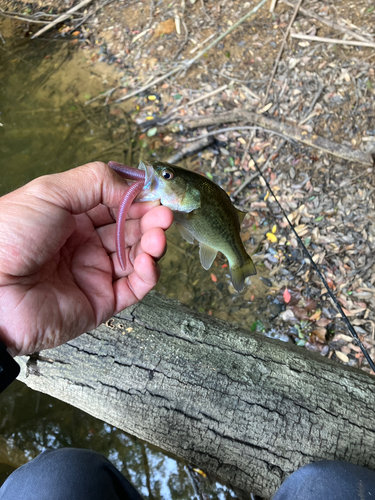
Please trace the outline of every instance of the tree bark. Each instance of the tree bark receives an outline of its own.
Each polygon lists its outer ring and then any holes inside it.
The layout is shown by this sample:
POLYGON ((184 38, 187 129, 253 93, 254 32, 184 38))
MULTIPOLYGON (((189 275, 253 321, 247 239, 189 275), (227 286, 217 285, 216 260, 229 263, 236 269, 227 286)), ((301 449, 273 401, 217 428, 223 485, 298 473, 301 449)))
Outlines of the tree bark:
POLYGON ((216 319, 195 312, 185 306, 151 293, 140 303, 126 310, 98 328, 60 347, 42 352, 37 356, 20 358, 22 366, 21 380, 30 387, 61 399, 111 424, 181 457, 233 486, 267 497, 271 497, 285 478, 304 464, 323 459, 345 460, 375 469, 375 441, 374 378, 366 373, 346 367, 293 345, 269 339, 216 319))

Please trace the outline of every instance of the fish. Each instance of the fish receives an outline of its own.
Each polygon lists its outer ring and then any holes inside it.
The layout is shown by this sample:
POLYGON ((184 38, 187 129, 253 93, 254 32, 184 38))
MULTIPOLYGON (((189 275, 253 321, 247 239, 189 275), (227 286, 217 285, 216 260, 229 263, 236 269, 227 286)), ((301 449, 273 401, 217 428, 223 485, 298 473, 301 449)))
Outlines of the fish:
POLYGON ((206 177, 178 166, 159 161, 152 162, 141 162, 139 169, 145 171, 145 183, 139 199, 145 201, 160 199, 161 204, 168 207, 173 211, 175 223, 182 237, 192 245, 196 239, 199 243, 199 255, 202 266, 206 271, 210 268, 219 251, 227 257, 233 286, 239 293, 244 287, 246 278, 257 273, 252 259, 245 250, 240 234, 240 226, 246 213, 238 210, 234 207, 228 195, 222 188, 206 177))
MULTIPOLYGON (((160 200, 161 204, 170 208, 174 216, 174 222, 183 238, 191 244, 198 240, 200 261, 205 271, 210 268, 218 252, 222 253, 228 260, 233 287, 239 292, 244 288, 246 278, 257 273, 252 259, 245 250, 240 234, 240 226, 246 213, 238 210, 234 207, 228 195, 222 188, 206 177, 178 166, 160 161, 141 162, 136 170, 113 162, 108 164, 125 177, 135 180, 134 189, 131 199, 136 195, 136 201, 147 201, 160 200), (144 178, 142 190, 140 181, 144 178)), ((118 240, 118 251, 121 246, 121 236, 118 240)))

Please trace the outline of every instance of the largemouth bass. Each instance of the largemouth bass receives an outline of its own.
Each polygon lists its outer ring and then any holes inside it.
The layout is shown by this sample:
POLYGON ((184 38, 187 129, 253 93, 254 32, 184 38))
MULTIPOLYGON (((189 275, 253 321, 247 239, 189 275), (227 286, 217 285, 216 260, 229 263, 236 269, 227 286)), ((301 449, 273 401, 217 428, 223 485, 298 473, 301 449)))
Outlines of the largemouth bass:
POLYGON ((246 277, 256 274, 256 270, 252 260, 246 251, 240 236, 240 225, 245 215, 234 207, 229 197, 224 190, 212 181, 201 175, 168 163, 157 161, 151 162, 141 162, 138 168, 145 172, 144 186, 138 197, 139 200, 146 201, 160 199, 162 205, 169 207, 174 212, 174 220, 182 236, 187 242, 193 243, 196 239, 199 243, 199 252, 201 264, 205 270, 209 269, 219 251, 225 255, 229 262, 232 284, 237 291, 241 291, 244 287, 246 277))

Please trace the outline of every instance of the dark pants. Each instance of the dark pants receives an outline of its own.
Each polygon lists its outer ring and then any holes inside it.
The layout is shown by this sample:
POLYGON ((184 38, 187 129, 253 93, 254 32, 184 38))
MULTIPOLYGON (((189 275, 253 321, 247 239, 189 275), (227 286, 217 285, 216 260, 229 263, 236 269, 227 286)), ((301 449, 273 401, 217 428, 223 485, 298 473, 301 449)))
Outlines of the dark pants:
POLYGON ((0 489, 0 500, 142 500, 141 496, 124 476, 101 454, 89 450, 69 448, 45 451, 35 459, 24 465, 11 474, 0 489))
POLYGON ((305 466, 295 472, 285 480, 273 498, 273 500, 375 500, 375 471, 370 470, 351 463, 339 461, 320 461, 305 466))
MULTIPOLYGON (((30 462, 22 466, 11 474, 0 489, 0 500, 142 500, 141 496, 122 474, 105 458, 100 454, 89 450, 65 449, 46 451, 30 462)), ((272 500, 375 500, 375 472, 350 463, 343 462, 323 461, 310 464, 293 473, 282 485, 272 500)))

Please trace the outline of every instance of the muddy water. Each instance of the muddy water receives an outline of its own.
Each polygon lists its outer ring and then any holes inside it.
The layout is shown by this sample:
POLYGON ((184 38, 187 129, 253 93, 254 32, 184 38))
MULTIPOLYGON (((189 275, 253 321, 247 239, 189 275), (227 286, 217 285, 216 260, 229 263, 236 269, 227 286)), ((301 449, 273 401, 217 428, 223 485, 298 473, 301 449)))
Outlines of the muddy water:
MULTIPOLYGON (((95 159, 106 161, 111 159, 136 165, 140 156, 147 157, 147 144, 138 141, 139 131, 126 113, 131 108, 121 110, 102 105, 104 98, 87 107, 84 103, 120 81, 121 76, 114 71, 108 75, 108 67, 99 63, 93 66, 80 44, 62 40, 39 40, 28 43, 10 22, 0 21, 0 162, 0 194, 4 194, 39 175, 62 171, 95 159)), ((41 394, 36 393, 19 383, 15 383, 1 396, 0 413, 0 484, 12 470, 34 457, 47 447, 75 446, 94 449, 103 453, 128 475, 146 498, 170 498, 189 499, 193 497, 193 490, 184 463, 62 402, 41 394)), ((272 333, 272 319, 278 306, 267 299, 270 283, 265 267, 258 266, 258 276, 252 278, 245 290, 240 294, 235 293, 230 283, 227 264, 223 259, 217 258, 210 271, 204 271, 199 262, 198 248, 183 241, 173 227, 168 234, 168 253, 161 262, 162 276, 157 289, 171 298, 176 298, 200 311, 247 327, 272 333)), ((234 493, 214 482, 206 481, 205 486, 211 498, 235 498, 234 493)))

